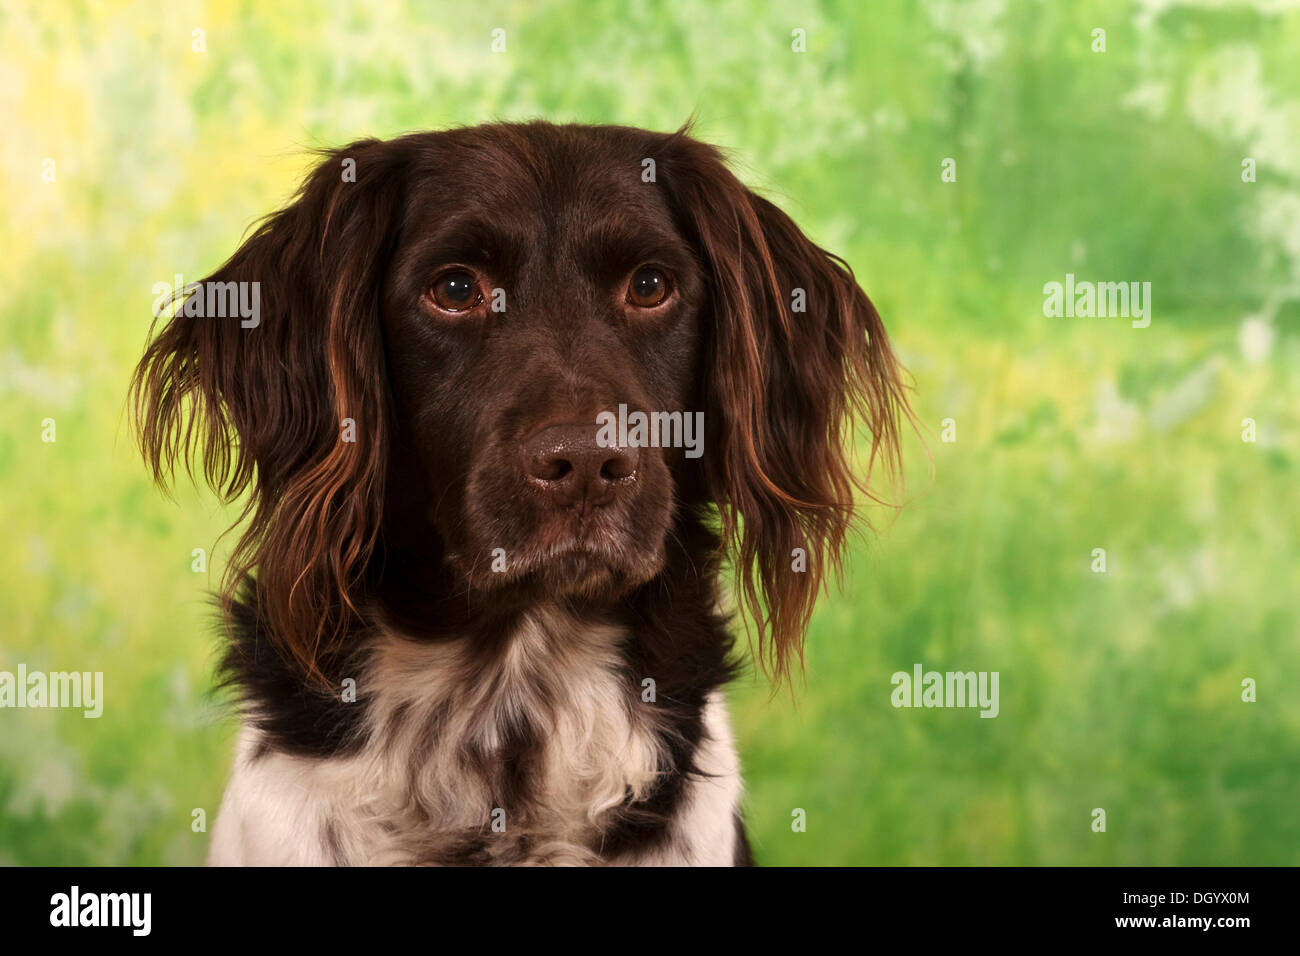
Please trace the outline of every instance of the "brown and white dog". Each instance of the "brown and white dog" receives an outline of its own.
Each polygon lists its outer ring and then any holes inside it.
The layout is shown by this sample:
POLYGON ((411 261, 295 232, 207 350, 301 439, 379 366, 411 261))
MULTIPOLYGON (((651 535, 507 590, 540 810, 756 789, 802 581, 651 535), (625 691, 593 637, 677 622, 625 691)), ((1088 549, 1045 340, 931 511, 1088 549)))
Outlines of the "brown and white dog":
POLYGON ((242 702, 244 729, 211 846, 212 864, 459 864, 578 863, 727 865, 752 862, 741 816, 741 780, 721 689, 737 671, 718 591, 727 561, 765 666, 779 681, 802 656, 802 637, 825 574, 837 569, 855 499, 878 456, 894 468, 906 405, 899 368, 877 313, 842 261, 813 245, 781 210, 743 187, 714 150, 686 133, 542 123, 492 125, 352 143, 321 161, 292 204, 268 218, 223 267, 185 296, 257 283, 258 321, 181 308, 154 337, 135 375, 134 398, 142 449, 160 483, 189 466, 231 500, 247 494, 246 524, 222 593, 231 640, 223 671, 242 702), (616 412, 664 426, 669 440, 641 429, 602 440, 598 420, 616 412), (704 436, 695 453, 680 447, 681 423, 703 412, 704 436), (854 422, 870 432, 867 467, 851 467, 854 422))

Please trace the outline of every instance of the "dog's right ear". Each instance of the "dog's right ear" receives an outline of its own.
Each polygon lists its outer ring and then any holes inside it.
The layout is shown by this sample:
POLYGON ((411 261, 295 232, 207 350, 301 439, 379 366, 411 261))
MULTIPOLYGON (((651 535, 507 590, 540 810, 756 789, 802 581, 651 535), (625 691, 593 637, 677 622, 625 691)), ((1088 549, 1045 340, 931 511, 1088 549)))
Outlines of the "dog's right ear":
POLYGON ((241 519, 252 517, 228 567, 223 592, 226 605, 257 568, 257 611, 281 646, 314 675, 318 651, 333 642, 356 610, 349 595, 374 545, 381 514, 386 405, 379 307, 384 268, 393 248, 406 168, 401 144, 364 140, 333 152, 309 176, 292 204, 269 217, 226 263, 204 280, 172 294, 181 302, 150 343, 132 379, 132 401, 138 441, 158 483, 169 484, 179 463, 193 476, 199 474, 228 501, 250 492, 241 519))

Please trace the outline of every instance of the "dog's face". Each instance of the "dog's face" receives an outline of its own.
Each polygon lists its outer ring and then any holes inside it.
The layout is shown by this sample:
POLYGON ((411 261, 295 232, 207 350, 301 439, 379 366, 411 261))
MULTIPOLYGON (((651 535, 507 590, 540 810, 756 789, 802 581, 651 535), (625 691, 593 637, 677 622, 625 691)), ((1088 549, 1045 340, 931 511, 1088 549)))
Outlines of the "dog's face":
MULTIPOLYGON (((255 577, 258 607, 274 636, 312 673, 320 650, 344 638, 370 601, 410 605, 420 593, 487 596, 473 607, 573 598, 612 602, 663 574, 686 521, 719 524, 741 597, 777 674, 795 657, 824 574, 837 568, 854 503, 878 454, 897 463, 899 418, 907 412, 898 368, 879 316, 842 262, 811 243, 783 212, 739 183, 713 148, 679 133, 537 123, 494 125, 352 144, 329 155, 306 181, 296 201, 273 216, 206 283, 257 283, 260 320, 177 313, 150 345, 133 383, 141 442, 160 481, 183 459, 233 499, 248 489, 250 522, 227 572, 227 594, 255 577), (677 440, 699 420, 695 446, 623 426, 639 414, 678 417, 677 440), (870 432, 866 468, 851 467, 854 425, 870 432)), ((691 554, 684 563, 698 574, 712 556, 691 554)))
POLYGON ((664 191, 640 176, 647 143, 635 133, 535 128, 492 136, 475 131, 434 135, 411 160, 403 229, 383 288, 382 321, 397 422, 419 468, 403 470, 404 527, 423 522, 443 541, 447 563, 473 589, 521 588, 552 595, 615 596, 654 577, 662 565, 684 460, 683 449, 631 442, 620 445, 601 441, 598 415, 701 412, 700 355, 706 280, 693 248, 676 223, 664 191))

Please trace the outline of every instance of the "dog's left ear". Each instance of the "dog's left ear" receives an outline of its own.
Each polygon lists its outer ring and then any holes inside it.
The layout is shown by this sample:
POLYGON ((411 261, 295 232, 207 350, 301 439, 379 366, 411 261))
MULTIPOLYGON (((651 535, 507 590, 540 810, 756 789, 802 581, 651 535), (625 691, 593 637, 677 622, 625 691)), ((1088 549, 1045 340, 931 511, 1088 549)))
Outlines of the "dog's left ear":
POLYGON ((910 417, 899 364, 888 341, 882 320, 844 261, 814 245, 778 207, 748 190, 725 166, 717 150, 678 133, 659 164, 679 221, 704 257, 711 303, 705 310, 707 419, 712 446, 705 454, 706 479, 721 516, 744 610, 758 627, 761 660, 776 680, 788 676, 793 659, 802 660, 803 636, 828 569, 838 575, 847 533, 853 523, 855 489, 867 495, 872 466, 881 460, 892 475, 901 471, 899 418, 910 417), (854 469, 855 425, 869 431, 869 451, 864 469, 854 469))

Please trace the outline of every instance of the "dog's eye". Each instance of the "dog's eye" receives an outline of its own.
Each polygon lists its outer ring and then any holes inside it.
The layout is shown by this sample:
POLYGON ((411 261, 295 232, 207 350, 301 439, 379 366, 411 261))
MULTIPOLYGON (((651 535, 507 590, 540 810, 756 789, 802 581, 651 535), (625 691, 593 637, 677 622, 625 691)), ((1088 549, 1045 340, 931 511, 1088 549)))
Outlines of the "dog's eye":
POLYGON ((652 308, 662 303, 667 297, 669 290, 668 278, 663 271, 652 267, 642 267, 632 275, 627 292, 627 302, 640 308, 652 308))
POLYGON ((482 296, 476 277, 468 271, 462 269, 447 272, 438 277, 430 287, 429 296, 435 306, 441 310, 454 313, 469 311, 482 302, 482 296))

